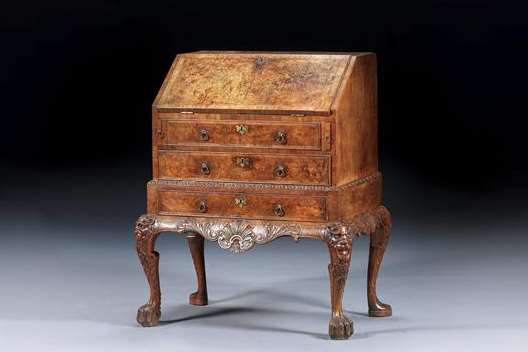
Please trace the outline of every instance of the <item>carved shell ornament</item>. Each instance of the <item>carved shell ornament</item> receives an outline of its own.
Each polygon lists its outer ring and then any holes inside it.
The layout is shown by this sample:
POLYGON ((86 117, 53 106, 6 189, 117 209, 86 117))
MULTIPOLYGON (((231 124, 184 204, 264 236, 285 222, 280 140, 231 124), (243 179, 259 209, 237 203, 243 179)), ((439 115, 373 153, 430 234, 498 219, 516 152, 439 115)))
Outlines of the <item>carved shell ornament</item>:
POLYGON ((178 232, 196 232, 200 234, 205 238, 212 241, 216 241, 221 248, 229 250, 235 253, 241 253, 251 250, 257 244, 263 244, 271 241, 278 237, 285 236, 292 236, 297 241, 301 235, 301 228, 299 224, 276 225, 272 224, 254 225, 244 221, 240 220, 229 222, 209 222, 197 221, 193 219, 187 219, 178 226, 178 232))

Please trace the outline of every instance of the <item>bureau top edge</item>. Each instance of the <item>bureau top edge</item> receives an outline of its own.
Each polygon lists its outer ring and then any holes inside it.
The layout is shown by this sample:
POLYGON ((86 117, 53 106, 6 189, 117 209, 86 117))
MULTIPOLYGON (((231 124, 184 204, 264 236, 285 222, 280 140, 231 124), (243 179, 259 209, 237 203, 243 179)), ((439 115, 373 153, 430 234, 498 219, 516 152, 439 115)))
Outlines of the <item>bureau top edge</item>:
POLYGON ((368 51, 360 52, 344 52, 322 51, 257 51, 259 50, 254 51, 220 50, 198 50, 196 51, 179 53, 178 55, 192 55, 209 54, 234 55, 232 54, 241 55, 253 55, 257 54, 270 55, 339 55, 354 56, 375 55, 375 52, 368 51))

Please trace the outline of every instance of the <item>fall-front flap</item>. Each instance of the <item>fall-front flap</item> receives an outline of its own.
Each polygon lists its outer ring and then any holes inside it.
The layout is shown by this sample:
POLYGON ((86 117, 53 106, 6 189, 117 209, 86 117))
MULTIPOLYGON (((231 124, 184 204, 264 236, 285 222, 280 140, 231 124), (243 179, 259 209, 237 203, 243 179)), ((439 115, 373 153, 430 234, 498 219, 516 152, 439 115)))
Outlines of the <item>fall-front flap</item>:
POLYGON ((210 52, 198 52, 178 55, 154 103, 154 107, 160 110, 188 111, 278 113, 329 114, 351 54, 277 53, 210 52))

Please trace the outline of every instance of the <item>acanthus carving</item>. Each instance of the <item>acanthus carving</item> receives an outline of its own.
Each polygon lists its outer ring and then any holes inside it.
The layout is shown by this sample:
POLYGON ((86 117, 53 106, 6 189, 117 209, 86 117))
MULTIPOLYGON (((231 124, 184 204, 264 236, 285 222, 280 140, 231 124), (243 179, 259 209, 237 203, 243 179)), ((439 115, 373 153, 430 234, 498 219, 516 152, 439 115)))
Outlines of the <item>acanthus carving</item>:
POLYGON ((291 236, 296 242, 300 239, 302 231, 300 224, 294 224, 280 225, 280 226, 272 224, 264 224, 265 229, 264 236, 262 236, 262 233, 256 235, 256 242, 260 244, 261 243, 265 243, 282 236, 291 236))
POLYGON ((384 206, 380 206, 373 210, 356 215, 353 219, 345 224, 348 233, 353 236, 358 236, 364 234, 372 234, 379 229, 381 229, 386 232, 390 232, 391 222, 390 218, 390 214, 384 206))

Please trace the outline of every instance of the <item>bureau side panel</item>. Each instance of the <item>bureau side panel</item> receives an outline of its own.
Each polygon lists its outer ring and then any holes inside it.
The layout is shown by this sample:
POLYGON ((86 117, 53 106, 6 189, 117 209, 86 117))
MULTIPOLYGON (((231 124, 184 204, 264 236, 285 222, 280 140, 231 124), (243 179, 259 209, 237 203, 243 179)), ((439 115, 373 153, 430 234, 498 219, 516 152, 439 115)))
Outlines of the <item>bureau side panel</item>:
POLYGON ((152 144, 152 171, 153 179, 158 179, 158 169, 159 171, 158 162, 158 145, 163 137, 163 133, 161 121, 159 119, 159 115, 156 109, 152 107, 152 128, 151 132, 152 144))
POLYGON ((350 186, 344 186, 337 191, 339 219, 343 221, 351 220, 358 214, 369 210, 381 205, 382 199, 382 177, 379 173, 364 180, 366 181, 350 186))
POLYGON ((348 76, 342 91, 335 103, 336 117, 336 174, 335 185, 340 186, 355 180, 372 175, 378 171, 377 112, 377 67, 375 54, 361 56, 355 57, 347 71, 348 76))

